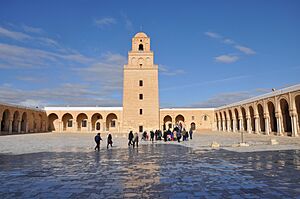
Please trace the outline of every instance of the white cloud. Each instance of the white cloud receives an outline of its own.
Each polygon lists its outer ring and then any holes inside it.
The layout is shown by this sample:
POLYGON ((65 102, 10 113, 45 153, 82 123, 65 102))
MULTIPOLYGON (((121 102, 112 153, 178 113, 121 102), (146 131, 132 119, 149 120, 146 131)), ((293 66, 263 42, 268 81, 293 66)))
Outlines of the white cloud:
POLYGON ((4 28, 0 26, 0 36, 3 37, 9 38, 12 39, 19 41, 22 41, 32 39, 32 37, 26 34, 19 32, 12 31, 4 28))
POLYGON ((185 71, 181 69, 171 70, 167 66, 160 64, 159 66, 159 70, 160 74, 168 76, 173 76, 183 74, 185 73, 185 71))
POLYGON ((121 13, 121 15, 123 19, 125 22, 125 27, 128 31, 133 32, 134 30, 133 23, 125 13, 121 13))
POLYGON ((110 25, 115 24, 116 24, 116 20, 114 18, 110 17, 103 17, 105 18, 97 19, 96 18, 95 23, 98 27, 103 28, 110 25))
POLYGON ((22 27, 25 32, 32 33, 37 33, 38 34, 43 33, 43 30, 41 28, 31 27, 33 26, 22 25, 22 27))
POLYGON ((236 45, 235 48, 248 55, 252 55, 257 53, 256 52, 250 48, 243 46, 239 45, 236 45))
POLYGON ((222 55, 215 57, 215 60, 218 62, 225 63, 229 64, 227 63, 232 63, 236 62, 239 58, 238 56, 232 55, 222 55))
POLYGON ((247 91, 239 91, 235 92, 221 93, 212 97, 209 99, 208 100, 192 104, 191 107, 214 107, 214 108, 240 101, 251 98, 252 97, 257 96, 261 94, 263 94, 267 92, 267 89, 258 88, 253 90, 247 91))
POLYGON ((211 38, 218 39, 222 37, 222 36, 217 33, 213 32, 205 32, 204 34, 209 37, 211 38))

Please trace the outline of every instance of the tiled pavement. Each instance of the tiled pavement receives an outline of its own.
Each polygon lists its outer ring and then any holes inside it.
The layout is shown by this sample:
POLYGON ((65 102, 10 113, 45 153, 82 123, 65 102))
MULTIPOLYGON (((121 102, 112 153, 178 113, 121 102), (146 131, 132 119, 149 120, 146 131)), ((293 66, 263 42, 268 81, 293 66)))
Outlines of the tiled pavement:
POLYGON ((102 148, 100 152, 91 151, 53 152, 42 152, 14 155, 0 154, 0 198, 121 198, 273 198, 300 198, 300 150, 239 153, 223 150, 200 150, 178 145, 159 143, 149 144, 140 145, 138 149, 126 148, 114 148, 107 150, 102 148))

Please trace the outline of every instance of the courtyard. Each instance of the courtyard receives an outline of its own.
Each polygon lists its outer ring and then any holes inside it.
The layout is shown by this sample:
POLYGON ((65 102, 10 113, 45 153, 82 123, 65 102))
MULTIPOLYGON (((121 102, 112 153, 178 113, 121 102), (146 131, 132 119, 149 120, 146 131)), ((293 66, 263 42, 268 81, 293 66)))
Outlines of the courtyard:
POLYGON ((240 134, 223 132, 204 132, 195 134, 193 139, 185 142, 170 142, 156 141, 152 143, 148 141, 141 141, 139 147, 134 149, 127 146, 127 135, 113 135, 113 147, 106 150, 106 135, 102 134, 102 140, 100 152, 94 151, 94 134, 88 133, 49 133, 0 136, 0 198, 7 198, 296 198, 300 196, 299 176, 300 172, 300 143, 298 138, 245 134, 245 141, 251 146, 247 147, 236 147, 240 140, 240 134), (279 145, 271 145, 269 140, 274 138, 278 141, 279 145), (220 144, 220 148, 211 148, 212 141, 220 144))

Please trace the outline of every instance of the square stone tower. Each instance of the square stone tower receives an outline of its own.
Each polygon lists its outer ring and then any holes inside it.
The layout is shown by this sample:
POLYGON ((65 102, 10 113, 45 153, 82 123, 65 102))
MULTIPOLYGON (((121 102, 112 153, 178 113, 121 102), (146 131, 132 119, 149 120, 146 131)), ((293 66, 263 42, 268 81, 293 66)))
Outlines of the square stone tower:
POLYGON ((158 66, 153 63, 153 53, 150 49, 150 39, 144 32, 138 32, 132 39, 132 50, 128 54, 128 64, 124 65, 123 100, 123 131, 127 132, 132 129, 135 132, 139 132, 152 130, 159 129, 159 103, 158 80, 158 66))

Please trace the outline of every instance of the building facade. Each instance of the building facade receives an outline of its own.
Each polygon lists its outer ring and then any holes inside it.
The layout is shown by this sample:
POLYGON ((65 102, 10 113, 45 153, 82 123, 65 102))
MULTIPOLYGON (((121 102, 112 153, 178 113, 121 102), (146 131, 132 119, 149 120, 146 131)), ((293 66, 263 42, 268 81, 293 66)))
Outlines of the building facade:
POLYGON ((124 77, 123 84, 123 107, 46 107, 42 110, 13 105, 4 104, 0 104, 0 135, 7 134, 12 134, 40 132, 98 132, 125 133, 131 130, 135 132, 141 132, 159 129, 163 130, 172 129, 176 125, 181 123, 187 130, 192 129, 196 131, 209 131, 216 130, 221 131, 244 132, 270 135, 269 134, 292 136, 298 136, 300 125, 300 85, 296 85, 291 87, 239 102, 217 108, 160 108, 159 103, 159 93, 158 66, 154 64, 154 55, 151 50, 150 39, 145 33, 141 32, 135 35, 132 39, 132 47, 128 54, 128 63, 124 65, 123 72, 124 77))

